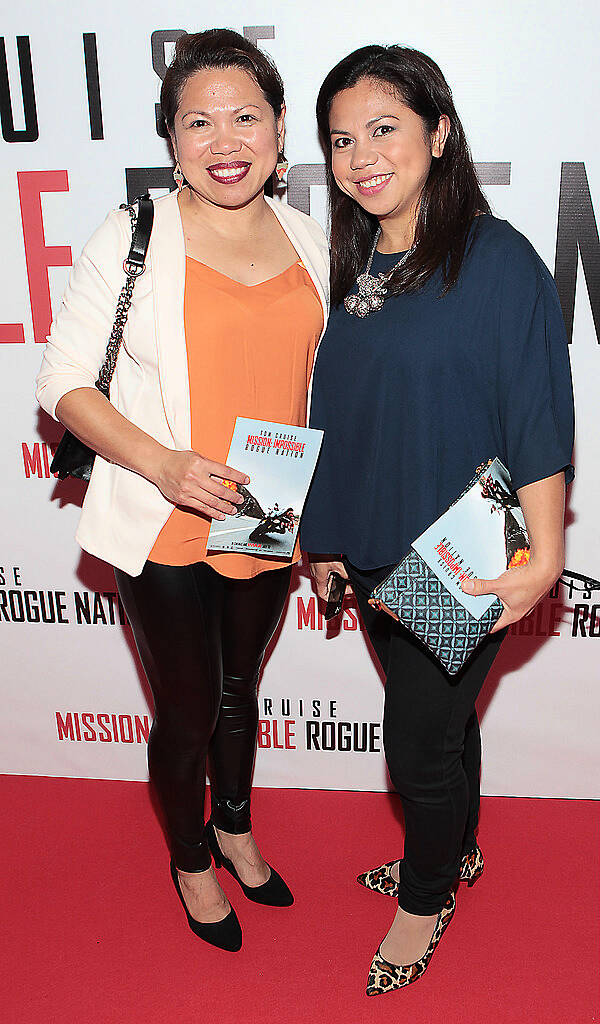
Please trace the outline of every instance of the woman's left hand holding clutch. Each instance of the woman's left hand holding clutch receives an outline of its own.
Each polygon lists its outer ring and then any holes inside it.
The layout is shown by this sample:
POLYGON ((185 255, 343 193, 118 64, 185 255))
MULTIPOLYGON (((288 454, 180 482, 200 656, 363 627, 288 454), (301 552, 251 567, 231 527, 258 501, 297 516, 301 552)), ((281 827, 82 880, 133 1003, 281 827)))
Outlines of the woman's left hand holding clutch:
POLYGON ((517 490, 531 544, 531 555, 528 564, 508 569, 497 578, 491 580, 477 579, 463 581, 462 588, 465 593, 477 596, 488 594, 496 594, 504 605, 504 611, 490 632, 497 632, 530 613, 544 597, 559 577, 564 567, 564 514, 565 492, 564 475, 562 471, 551 476, 524 486, 517 490))
POLYGON ((492 633, 499 631, 529 614, 544 597, 556 581, 560 573, 538 565, 532 557, 527 565, 507 569, 499 578, 490 580, 476 579, 463 581, 462 588, 465 593, 477 596, 489 594, 498 595, 504 606, 504 611, 492 629, 492 633))

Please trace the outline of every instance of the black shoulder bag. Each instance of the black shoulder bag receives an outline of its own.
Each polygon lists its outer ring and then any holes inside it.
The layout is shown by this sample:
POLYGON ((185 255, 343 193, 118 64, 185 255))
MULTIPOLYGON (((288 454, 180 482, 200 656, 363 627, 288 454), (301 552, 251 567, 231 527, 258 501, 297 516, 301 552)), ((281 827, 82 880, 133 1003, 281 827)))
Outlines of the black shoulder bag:
MULTIPOLYGON (((132 299, 133 288, 136 280, 145 271, 145 261, 152 231, 154 209, 152 199, 146 194, 136 200, 138 207, 137 216, 133 207, 122 204, 121 209, 127 209, 131 217, 132 239, 129 253, 123 264, 126 280, 119 297, 114 321, 104 359, 94 386, 109 400, 110 387, 123 337, 123 333, 132 299)), ((89 482, 96 454, 93 450, 66 429, 53 457, 50 470, 62 480, 70 476, 89 482)))

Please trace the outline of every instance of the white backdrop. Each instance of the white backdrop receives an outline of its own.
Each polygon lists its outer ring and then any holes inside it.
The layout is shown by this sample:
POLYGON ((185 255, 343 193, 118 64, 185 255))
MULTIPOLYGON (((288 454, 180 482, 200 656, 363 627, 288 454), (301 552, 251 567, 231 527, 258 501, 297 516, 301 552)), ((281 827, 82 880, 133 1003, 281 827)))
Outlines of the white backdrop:
MULTIPOLYGON (((0 208, 4 249, 0 318, 0 410, 3 450, 3 499, 0 514, 0 625, 3 699, 0 772, 123 779, 145 779, 145 739, 151 715, 149 698, 134 661, 129 628, 121 626, 111 568, 78 551, 73 538, 82 491, 76 484, 58 485, 48 472, 48 454, 62 431, 35 408, 33 390, 47 318, 46 289, 57 306, 70 263, 107 211, 126 198, 126 168, 162 168, 169 163, 166 144, 156 131, 155 106, 161 84, 152 64, 151 34, 173 27, 194 31, 213 25, 214 4, 147 1, 142 7, 109 1, 47 4, 37 0, 6 10, 3 25, 9 88, 0 79, 2 176, 0 208), (26 53, 31 53, 35 116, 27 82, 26 53), (89 93, 82 34, 87 33, 89 93), (91 54, 97 49, 97 76, 91 54)), ((376 11, 357 0, 325 5, 314 0, 292 5, 247 0, 242 23, 239 4, 220 3, 219 22, 255 36, 277 63, 287 86, 290 200, 326 223, 324 187, 301 190, 302 181, 319 181, 321 161, 313 115, 316 92, 326 72, 347 52, 368 42, 397 42, 423 49, 441 64, 451 86, 494 210, 525 233, 554 272, 560 209, 559 260, 564 308, 576 281, 571 353, 577 405, 577 477, 570 493, 566 573, 546 602, 508 637, 480 700, 484 741, 484 792, 495 794, 590 797, 600 796, 596 735, 599 716, 600 554, 598 539, 600 256, 592 202, 600 203, 600 148, 590 118, 599 83, 596 41, 600 20, 594 0, 565 8, 559 0, 503 5, 453 4, 432 0, 424 8, 382 0, 376 11)), ((382 684, 364 641, 351 600, 338 633, 326 633, 305 575, 296 576, 278 642, 269 655, 261 687, 261 728, 255 781, 257 785, 374 790, 387 788, 381 741, 382 684)))

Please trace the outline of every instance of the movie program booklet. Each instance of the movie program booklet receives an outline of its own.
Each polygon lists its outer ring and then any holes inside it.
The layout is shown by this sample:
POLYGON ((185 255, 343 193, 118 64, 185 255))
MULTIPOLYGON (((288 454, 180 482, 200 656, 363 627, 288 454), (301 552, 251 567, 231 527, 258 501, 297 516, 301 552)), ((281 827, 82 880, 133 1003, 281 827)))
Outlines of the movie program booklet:
POLYGON ((495 594, 478 596, 464 594, 460 584, 466 578, 495 579, 508 568, 526 564, 529 558, 529 541, 523 514, 516 495, 513 491, 508 471, 499 459, 495 458, 476 482, 431 526, 413 542, 412 546, 458 602, 479 620, 497 599, 495 594))
POLYGON ((267 421, 237 417, 226 463, 249 477, 251 482, 246 487, 224 479, 224 484, 242 495, 244 499, 236 514, 227 516, 226 520, 213 520, 208 537, 207 549, 292 558, 301 515, 322 442, 323 431, 267 421))

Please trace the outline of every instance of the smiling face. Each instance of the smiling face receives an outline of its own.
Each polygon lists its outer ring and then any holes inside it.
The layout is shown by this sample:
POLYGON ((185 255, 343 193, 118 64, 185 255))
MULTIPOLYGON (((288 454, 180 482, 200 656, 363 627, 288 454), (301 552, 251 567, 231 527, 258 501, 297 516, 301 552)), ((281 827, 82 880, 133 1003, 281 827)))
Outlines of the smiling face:
POLYGON ((428 176, 432 158, 441 156, 449 126, 448 118, 441 117, 437 129, 430 138, 422 118, 411 110, 390 87, 375 79, 365 78, 352 87, 338 92, 332 101, 329 119, 331 138, 332 171, 339 188, 384 223, 411 223, 415 220, 421 193, 428 176))
POLYGON ((246 205, 262 192, 264 184, 273 171, 284 142, 284 111, 277 120, 273 109, 252 76, 239 68, 229 68, 222 70, 202 70, 191 76, 184 86, 175 118, 172 139, 174 151, 184 176, 198 197, 209 204, 229 208, 237 208, 246 205))

